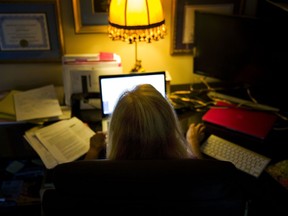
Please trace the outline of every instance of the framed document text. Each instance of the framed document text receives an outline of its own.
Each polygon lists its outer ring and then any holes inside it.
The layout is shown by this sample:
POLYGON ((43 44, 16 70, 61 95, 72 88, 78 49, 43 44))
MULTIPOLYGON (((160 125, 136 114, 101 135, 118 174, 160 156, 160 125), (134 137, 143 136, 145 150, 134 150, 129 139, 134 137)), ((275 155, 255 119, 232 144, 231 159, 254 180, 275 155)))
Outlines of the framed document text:
POLYGON ((60 61, 63 53, 63 39, 60 16, 59 6, 60 0, 44 1, 11 1, 0 1, 0 62, 47 62, 60 61))

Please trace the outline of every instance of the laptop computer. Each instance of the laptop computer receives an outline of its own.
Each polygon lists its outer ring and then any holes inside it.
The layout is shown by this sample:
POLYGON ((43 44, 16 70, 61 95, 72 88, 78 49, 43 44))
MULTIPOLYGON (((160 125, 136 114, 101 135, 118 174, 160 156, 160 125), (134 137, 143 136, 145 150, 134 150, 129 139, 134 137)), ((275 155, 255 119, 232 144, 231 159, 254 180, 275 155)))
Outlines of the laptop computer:
POLYGON ((212 107, 204 114, 202 118, 203 122, 211 123, 225 128, 234 131, 238 132, 251 137, 256 138, 260 140, 264 140, 273 127, 277 117, 274 113, 256 110, 250 109, 241 108, 229 105, 225 103, 218 104, 218 106, 212 107))
POLYGON ((165 98, 166 96, 166 82, 165 71, 156 71, 158 72, 132 73, 127 74, 107 75, 103 75, 99 76, 100 99, 102 116, 102 131, 107 131, 109 124, 109 119, 114 109, 115 105, 116 105, 121 94, 127 90, 133 89, 136 85, 143 84, 150 84, 154 86, 165 98))

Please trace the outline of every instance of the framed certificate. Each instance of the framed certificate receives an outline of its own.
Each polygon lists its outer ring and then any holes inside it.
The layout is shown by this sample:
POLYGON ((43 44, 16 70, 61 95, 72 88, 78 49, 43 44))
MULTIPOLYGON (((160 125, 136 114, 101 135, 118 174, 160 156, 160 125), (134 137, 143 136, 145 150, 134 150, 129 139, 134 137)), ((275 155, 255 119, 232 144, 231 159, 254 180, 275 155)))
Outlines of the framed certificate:
POLYGON ((63 37, 61 25, 59 6, 61 0, 39 1, 19 1, 14 0, 10 1, 0 1, 0 62, 47 62, 60 61, 63 53, 63 37))

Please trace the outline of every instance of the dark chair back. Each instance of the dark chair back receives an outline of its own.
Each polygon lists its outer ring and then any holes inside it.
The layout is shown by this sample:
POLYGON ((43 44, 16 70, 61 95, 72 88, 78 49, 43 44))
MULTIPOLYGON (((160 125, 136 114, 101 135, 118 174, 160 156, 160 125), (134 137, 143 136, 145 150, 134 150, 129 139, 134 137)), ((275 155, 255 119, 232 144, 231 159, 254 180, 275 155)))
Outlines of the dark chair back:
POLYGON ((141 160, 133 161, 127 160, 119 161, 103 160, 77 161, 58 165, 53 171, 53 180, 55 189, 49 189, 44 192, 42 199, 42 207, 44 216, 78 213, 82 215, 175 215, 231 215, 235 216, 239 215, 243 216, 245 211, 245 201, 243 197, 242 190, 237 181, 238 171, 231 163, 227 162, 212 160, 200 160, 186 159, 184 160, 141 160))

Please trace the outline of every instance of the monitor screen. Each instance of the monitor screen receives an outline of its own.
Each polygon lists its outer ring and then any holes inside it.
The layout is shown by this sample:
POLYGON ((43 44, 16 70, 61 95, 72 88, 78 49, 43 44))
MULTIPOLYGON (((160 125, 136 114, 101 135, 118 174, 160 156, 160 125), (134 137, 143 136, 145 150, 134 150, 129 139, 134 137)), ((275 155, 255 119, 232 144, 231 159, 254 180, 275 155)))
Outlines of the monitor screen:
POLYGON ((136 85, 143 84, 150 84, 154 86, 165 98, 166 96, 166 81, 165 72, 164 72, 138 73, 123 74, 115 75, 99 76, 100 91, 101 99, 102 116, 104 117, 108 116, 112 113, 117 102, 121 94, 127 90, 133 89, 136 85))
POLYGON ((195 40, 194 73, 205 77, 216 78, 226 86, 250 88, 256 94, 256 99, 265 100, 261 103, 267 104, 272 103, 278 103, 281 99, 279 93, 281 94, 284 82, 284 75, 288 70, 288 64, 286 63, 288 58, 288 46, 287 33, 284 33, 285 26, 285 22, 280 20, 244 16, 232 15, 216 14, 200 11, 195 11, 195 25, 194 30, 195 40))
POLYGON ((263 52, 264 47, 260 40, 260 20, 256 18, 252 18, 237 16, 208 13, 196 11, 195 16, 195 41, 196 53, 194 57, 194 73, 200 75, 219 79, 222 81, 227 81, 235 83, 250 83, 254 81, 256 74, 260 70, 261 62, 264 56, 263 52))

